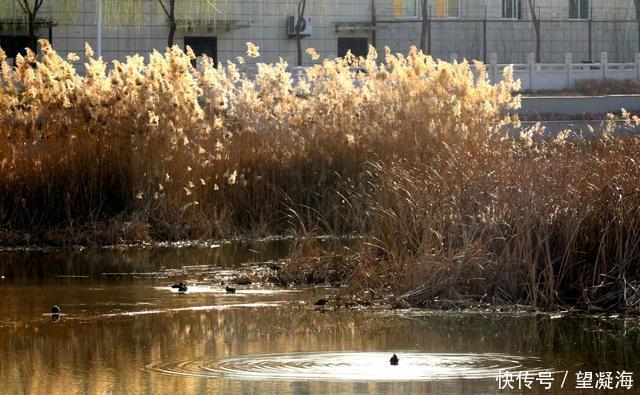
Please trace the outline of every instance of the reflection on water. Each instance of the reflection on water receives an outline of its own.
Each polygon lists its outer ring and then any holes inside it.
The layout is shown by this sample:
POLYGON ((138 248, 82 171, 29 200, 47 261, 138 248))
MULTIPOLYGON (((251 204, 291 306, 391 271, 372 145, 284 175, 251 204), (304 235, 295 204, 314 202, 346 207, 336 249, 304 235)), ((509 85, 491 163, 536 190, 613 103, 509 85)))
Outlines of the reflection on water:
MULTIPOLYGON (((0 319, 0 377, 3 393, 14 394, 120 393, 187 394, 223 393, 244 394, 368 393, 503 394, 497 387, 495 372, 501 369, 556 372, 568 370, 574 378, 577 371, 634 371, 639 378, 640 325, 634 320, 538 315, 497 315, 474 313, 442 313, 411 311, 335 310, 316 309, 313 302, 334 289, 286 289, 240 286, 236 294, 226 294, 219 282, 205 281, 202 275, 242 264, 246 257, 219 261, 196 249, 193 260, 186 249, 165 251, 170 258, 157 251, 107 252, 109 259, 92 250, 85 256, 75 252, 66 262, 61 252, 34 260, 12 257, 8 265, 0 254, 0 272, 11 277, 0 284, 3 315, 0 319), (165 271, 169 269, 182 271, 180 278, 188 283, 189 291, 182 295, 172 292, 165 271), (107 270, 117 272, 147 271, 159 274, 145 277, 125 276, 105 278, 100 274, 107 270), (54 323, 48 313, 53 303, 61 307, 63 315, 54 323), (394 352, 401 358, 398 366, 390 366, 389 359, 394 352), (55 278, 59 274, 86 275, 90 278, 55 278)), ((255 261, 272 259, 281 252, 265 251, 259 253, 255 261)), ((567 389, 554 388, 551 393, 577 393, 574 380, 567 389)), ((539 388, 524 393, 550 393, 539 388)))
POLYGON ((160 248, 156 247, 104 248, 65 250, 20 250, 1 253, 0 276, 7 283, 31 283, 35 281, 48 282, 64 279, 84 279, 163 278, 196 274, 206 277, 208 268, 234 268, 246 263, 267 261, 287 257, 290 242, 286 240, 275 240, 267 242, 240 242, 186 246, 181 248, 169 247, 160 248))

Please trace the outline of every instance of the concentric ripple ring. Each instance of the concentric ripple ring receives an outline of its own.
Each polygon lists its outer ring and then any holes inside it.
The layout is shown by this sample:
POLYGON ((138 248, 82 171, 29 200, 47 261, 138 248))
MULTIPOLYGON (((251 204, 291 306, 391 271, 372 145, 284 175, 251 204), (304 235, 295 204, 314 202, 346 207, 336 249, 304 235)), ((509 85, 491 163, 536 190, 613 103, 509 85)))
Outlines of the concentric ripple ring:
POLYGON ((460 354, 407 352, 397 352, 400 359, 399 366, 391 366, 389 362, 390 352, 328 352, 249 355, 217 360, 172 361, 147 365, 148 370, 168 375, 219 378, 239 380, 283 380, 290 381, 305 380, 328 381, 424 381, 466 379, 486 379, 495 378, 500 371, 518 371, 525 370, 529 372, 552 371, 539 366, 539 360, 535 358, 492 353, 480 354, 460 354))

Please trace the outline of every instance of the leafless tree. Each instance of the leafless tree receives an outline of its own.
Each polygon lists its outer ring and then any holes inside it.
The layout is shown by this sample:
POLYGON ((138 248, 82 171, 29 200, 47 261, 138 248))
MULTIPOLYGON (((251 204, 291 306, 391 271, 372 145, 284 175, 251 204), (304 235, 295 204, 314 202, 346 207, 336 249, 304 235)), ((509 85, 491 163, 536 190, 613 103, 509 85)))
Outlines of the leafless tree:
POLYGON ((431 49, 427 47, 427 33, 429 30, 430 19, 429 10, 429 0, 421 0, 421 10, 422 18, 421 29, 420 44, 420 48, 423 53, 427 53, 427 51, 431 49))
POLYGON ((304 16, 306 7, 306 0, 299 0, 297 8, 297 22, 295 26, 296 41, 297 53, 297 66, 302 66, 302 37, 301 32, 304 30, 305 24, 304 16))
POLYGON ((541 63, 541 25, 540 16, 537 12, 536 0, 528 0, 528 2, 535 31, 536 39, 536 63, 541 63))
POLYGON ((25 15, 26 19, 28 34, 28 46, 32 51, 36 52, 37 48, 37 40, 35 34, 35 27, 37 15, 41 8, 43 4, 44 0, 16 0, 18 5, 25 15))
POLYGON ((160 5, 168 19, 169 23, 169 27, 168 46, 170 48, 173 46, 175 33, 177 29, 177 25, 175 13, 176 0, 158 0, 160 5))

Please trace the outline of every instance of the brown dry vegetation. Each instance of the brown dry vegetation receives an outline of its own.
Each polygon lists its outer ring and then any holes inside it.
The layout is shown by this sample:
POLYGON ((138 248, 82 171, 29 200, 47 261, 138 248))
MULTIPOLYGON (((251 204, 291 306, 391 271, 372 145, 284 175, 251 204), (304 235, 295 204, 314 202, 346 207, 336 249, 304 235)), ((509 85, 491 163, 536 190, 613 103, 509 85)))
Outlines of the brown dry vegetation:
MULTIPOLYGON (((238 232, 281 233, 300 227, 311 228, 321 225, 338 232, 357 230, 351 223, 352 213, 340 193, 353 184, 367 162, 397 156, 415 156, 430 139, 463 140, 470 136, 483 141, 502 123, 510 121, 498 112, 517 103, 510 95, 511 81, 492 87, 483 75, 474 85, 469 65, 438 63, 414 51, 406 57, 386 55, 387 66, 376 65, 376 53, 360 60, 362 72, 356 72, 349 65, 357 60, 329 60, 309 70, 304 78, 294 83, 285 63, 261 64, 255 80, 239 72, 236 63, 218 69, 206 58, 198 71, 191 67, 190 57, 176 47, 163 54, 155 52, 147 64, 140 55, 128 58, 126 63, 115 62, 111 71, 87 49, 84 78, 78 75, 70 63, 59 57, 46 41, 41 41, 42 55, 18 59, 16 68, 8 67, 1 54, 0 107, 0 220, 6 235, 27 231, 35 238, 53 242, 81 233, 98 242, 221 237, 238 232)), ((254 47, 250 47, 250 56, 256 56, 254 47)))
MULTIPOLYGON (((368 294, 391 292, 404 305, 431 305, 435 300, 464 299, 492 303, 519 303, 548 308, 570 304, 591 308, 639 310, 640 304, 640 188, 639 138, 614 138, 605 133, 588 140, 568 139, 566 134, 546 141, 532 131, 518 139, 506 139, 499 131, 512 120, 508 114, 520 104, 508 69, 501 84, 491 85, 481 65, 437 62, 413 49, 407 56, 386 54, 381 65, 374 50, 367 59, 329 59, 307 71, 306 76, 293 83, 286 64, 261 65, 254 80, 239 72, 241 65, 229 64, 217 69, 207 59, 198 71, 190 67, 190 57, 176 48, 152 55, 149 64, 136 56, 106 72, 105 65, 87 50, 86 77, 81 77, 43 41, 41 57, 20 58, 14 70, 3 62, 0 100, 0 221, 5 240, 24 233, 47 242, 111 242, 221 237, 239 233, 359 233, 362 237, 348 257, 334 255, 329 259, 299 259, 281 272, 287 281, 343 281, 368 294)), ((315 246, 302 245, 299 255, 309 257, 315 246)))

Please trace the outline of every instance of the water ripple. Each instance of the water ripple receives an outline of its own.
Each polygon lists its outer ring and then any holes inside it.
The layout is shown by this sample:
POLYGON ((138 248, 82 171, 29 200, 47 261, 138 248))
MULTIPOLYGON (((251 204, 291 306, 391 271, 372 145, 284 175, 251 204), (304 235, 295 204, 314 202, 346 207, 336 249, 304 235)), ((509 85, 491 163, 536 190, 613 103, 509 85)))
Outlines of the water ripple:
POLYGON ((390 352, 331 352, 329 353, 304 353, 253 355, 222 359, 217 361, 172 361, 148 365, 146 369, 164 374, 170 375, 235 379, 240 380, 266 380, 270 379, 291 381, 302 380, 333 381, 423 381, 465 379, 494 379, 501 370, 517 371, 525 369, 530 372, 551 371, 535 365, 540 362, 535 358, 490 353, 484 354, 447 354, 408 352, 397 353, 400 359, 399 366, 391 366, 389 362, 390 352))
POLYGON ((281 306, 285 302, 278 301, 274 301, 272 302, 237 303, 231 304, 207 305, 176 308, 154 309, 135 311, 128 311, 112 313, 101 314, 100 317, 134 316, 155 314, 159 314, 175 312, 194 311, 207 311, 226 310, 236 308, 252 308, 275 307, 281 306))

